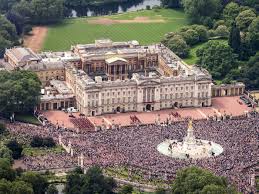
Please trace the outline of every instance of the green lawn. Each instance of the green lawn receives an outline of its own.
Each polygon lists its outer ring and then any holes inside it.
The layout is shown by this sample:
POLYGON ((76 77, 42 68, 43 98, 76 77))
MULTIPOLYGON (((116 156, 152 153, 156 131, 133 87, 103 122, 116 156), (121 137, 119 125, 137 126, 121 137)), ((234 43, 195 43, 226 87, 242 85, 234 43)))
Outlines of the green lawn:
POLYGON ((118 41, 137 40, 142 44, 148 44, 153 43, 160 42, 165 33, 178 30, 182 26, 188 25, 187 19, 183 11, 178 10, 166 9, 160 9, 156 10, 146 10, 134 12, 125 13, 116 15, 106 16, 101 17, 109 18, 114 20, 118 20, 133 19, 136 17, 149 17, 149 19, 162 19, 166 22, 162 23, 129 23, 105 25, 101 24, 91 24, 86 20, 91 20, 101 18, 99 17, 78 18, 74 19, 66 19, 63 23, 58 25, 50 26, 49 27, 48 33, 44 43, 43 50, 49 50, 58 51, 70 49, 70 46, 75 44, 82 43, 93 43, 95 39, 109 38, 114 41, 118 41))
POLYGON ((256 188, 258 192, 259 190, 259 177, 256 177, 256 188))
POLYGON ((23 150, 23 154, 26 156, 38 156, 45 155, 51 153, 60 153, 64 152, 63 148, 61 146, 57 146, 53 148, 39 148, 25 147, 23 150))
POLYGON ((22 115, 15 115, 15 120, 18 121, 22 122, 27 123, 38 125, 42 124, 32 115, 24 114, 22 115))
MULTIPOLYGON (((192 65, 197 63, 197 60, 196 51, 204 45, 206 43, 203 43, 196 45, 191 48, 189 54, 189 56, 183 60, 187 63, 187 64, 192 65)), ((218 41, 227 43, 227 40, 221 39, 219 40, 211 40, 214 41, 218 41)))

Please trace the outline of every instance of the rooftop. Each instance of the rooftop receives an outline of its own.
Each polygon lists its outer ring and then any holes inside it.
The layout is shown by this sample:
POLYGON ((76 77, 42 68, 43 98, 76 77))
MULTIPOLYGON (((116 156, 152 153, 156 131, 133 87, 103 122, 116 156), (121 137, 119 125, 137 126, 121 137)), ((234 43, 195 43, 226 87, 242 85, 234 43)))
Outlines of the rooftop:
POLYGON ((117 61, 122 61, 126 63, 127 63, 127 60, 124 59, 119 57, 111 57, 113 58, 106 59, 106 61, 108 64, 113 63, 117 61))
POLYGON ((30 60, 38 60, 41 58, 33 52, 30 48, 18 47, 13 47, 15 48, 8 49, 6 52, 14 58, 18 62, 26 62, 30 60))
POLYGON ((63 61, 53 60, 42 60, 42 61, 29 64, 28 64, 24 66, 24 70, 39 71, 45 70, 58 69, 64 69, 65 67, 65 63, 63 61))

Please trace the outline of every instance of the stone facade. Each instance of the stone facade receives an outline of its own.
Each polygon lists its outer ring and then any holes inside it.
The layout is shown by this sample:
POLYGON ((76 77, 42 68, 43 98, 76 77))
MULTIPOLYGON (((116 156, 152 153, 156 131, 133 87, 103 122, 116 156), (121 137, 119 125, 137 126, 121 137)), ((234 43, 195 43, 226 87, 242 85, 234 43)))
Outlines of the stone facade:
POLYGON ((245 89, 245 85, 242 83, 232 83, 234 84, 229 84, 213 85, 212 88, 212 97, 216 97, 231 96, 235 96, 242 95, 244 93, 245 89))
POLYGON ((211 106, 211 97, 216 96, 241 95, 244 91, 244 84, 214 86, 212 82, 212 77, 206 70, 196 66, 189 66, 181 59, 170 50, 161 44, 157 44, 146 46, 141 46, 137 41, 121 42, 113 42, 110 40, 98 40, 93 44, 77 45, 71 46, 71 51, 59 52, 46 52, 38 54, 30 54, 29 50, 24 49, 7 50, 5 57, 6 61, 15 56, 23 61, 23 65, 16 65, 21 69, 26 69, 36 72, 45 88, 39 107, 40 110, 47 110, 67 108, 73 106, 77 108, 82 113, 88 116, 102 115, 108 113, 135 111, 139 112, 144 111, 152 111, 177 107, 194 107, 211 106), (22 57, 16 53, 19 52, 23 53, 22 57))
POLYGON ((94 45, 80 45, 72 46, 72 50, 80 56, 82 60, 82 67, 66 66, 66 82, 75 95, 78 110, 88 116, 100 115, 107 113, 137 111, 137 112, 158 110, 175 107, 192 107, 211 106, 211 89, 212 81, 211 76, 206 70, 196 67, 190 67, 186 64, 170 50, 160 44, 147 46, 140 46, 135 40, 134 45, 132 42, 124 43, 114 45, 114 42, 107 42, 104 47, 99 41, 94 45))
POLYGON ((79 111, 89 116, 100 115, 106 113, 137 111, 137 112, 158 110, 175 107, 192 107, 211 106, 211 80, 206 77, 197 78, 195 75, 184 79, 180 79, 175 77, 167 77, 159 78, 158 76, 154 77, 152 75, 146 76, 139 76, 138 74, 134 74, 131 80, 123 80, 111 82, 107 81, 94 82, 83 72, 68 68, 66 71, 66 79, 69 87, 73 88, 73 93, 76 95, 77 107, 79 111))

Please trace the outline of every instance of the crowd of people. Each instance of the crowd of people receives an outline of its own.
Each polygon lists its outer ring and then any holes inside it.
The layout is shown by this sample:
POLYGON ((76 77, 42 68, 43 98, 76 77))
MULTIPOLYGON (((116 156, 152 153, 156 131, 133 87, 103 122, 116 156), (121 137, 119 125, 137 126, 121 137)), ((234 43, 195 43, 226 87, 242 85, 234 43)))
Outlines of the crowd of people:
POLYGON ((204 159, 188 159, 184 160, 176 159, 163 155, 157 151, 157 145, 167 139, 173 139, 182 140, 187 131, 188 121, 175 122, 165 125, 156 124, 148 125, 141 125, 125 127, 121 127, 117 129, 97 131, 90 133, 77 133, 49 124, 44 127, 18 123, 7 125, 12 134, 19 136, 26 141, 36 135, 45 137, 50 135, 57 142, 62 136, 62 142, 67 145, 70 144, 73 151, 73 155, 66 153, 49 154, 43 157, 24 157, 23 162, 28 169, 35 170, 62 168, 70 168, 79 164, 77 157, 84 156, 83 165, 87 166, 96 164, 105 167, 128 166, 133 171, 140 171, 146 178, 150 179, 159 177, 165 180, 173 179, 179 169, 194 165, 210 170, 218 175, 227 177, 230 182, 238 188, 240 192, 245 193, 251 189, 251 176, 256 168, 258 169, 259 155, 258 151, 259 129, 259 113, 253 113, 246 116, 232 117, 228 119, 216 120, 211 119, 194 121, 193 127, 196 138, 215 142, 221 145, 224 149, 223 153, 218 156, 204 159))

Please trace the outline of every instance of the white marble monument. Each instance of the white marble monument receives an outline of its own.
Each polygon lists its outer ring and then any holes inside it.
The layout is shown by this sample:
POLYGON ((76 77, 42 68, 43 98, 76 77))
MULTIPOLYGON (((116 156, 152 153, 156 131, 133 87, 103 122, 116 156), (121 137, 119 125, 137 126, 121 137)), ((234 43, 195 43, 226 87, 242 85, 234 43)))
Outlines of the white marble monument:
POLYGON ((211 141, 206 140, 196 139, 194 133, 192 124, 192 120, 190 120, 189 123, 187 131, 187 136, 183 138, 183 141, 173 140, 168 139, 161 143, 157 146, 157 150, 161 153, 170 157, 181 159, 188 159, 190 158, 195 159, 199 159, 211 157, 220 155, 223 151, 223 148, 218 144, 211 141))

